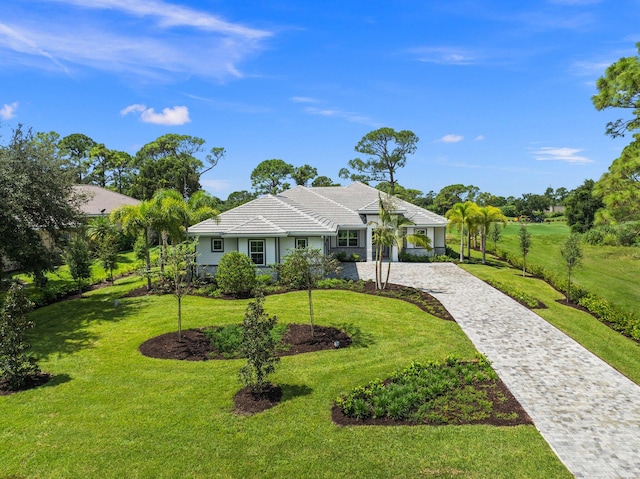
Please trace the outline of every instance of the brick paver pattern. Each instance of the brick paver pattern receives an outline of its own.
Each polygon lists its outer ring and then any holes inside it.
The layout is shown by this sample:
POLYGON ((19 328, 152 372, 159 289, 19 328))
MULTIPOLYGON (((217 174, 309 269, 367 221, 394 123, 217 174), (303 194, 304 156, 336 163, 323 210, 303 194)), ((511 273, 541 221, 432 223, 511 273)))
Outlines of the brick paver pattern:
MULTIPOLYGON (((640 387, 530 310, 453 264, 441 263, 428 264, 394 263, 391 269, 391 282, 420 288, 435 296, 450 312, 478 350, 488 357, 496 371, 533 420, 535 425, 563 463, 578 478, 600 479, 613 478, 640 478, 640 387)), ((374 263, 357 263, 346 268, 344 275, 374 280, 374 263)))

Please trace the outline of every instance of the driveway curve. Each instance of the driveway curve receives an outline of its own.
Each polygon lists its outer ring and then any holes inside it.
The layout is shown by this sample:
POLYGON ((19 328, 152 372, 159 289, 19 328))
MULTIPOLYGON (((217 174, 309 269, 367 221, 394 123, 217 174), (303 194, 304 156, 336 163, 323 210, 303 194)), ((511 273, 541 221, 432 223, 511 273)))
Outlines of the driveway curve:
MULTIPOLYGON (((619 478, 640 478, 640 387, 530 310, 453 264, 443 263, 426 264, 394 263, 391 269, 391 282, 423 289, 438 299, 450 312, 478 350, 488 357, 496 371, 533 420, 535 425, 563 463, 576 477, 594 479, 619 478)), ((342 275, 366 279, 375 279, 374 263, 356 263, 347 267, 342 275)))

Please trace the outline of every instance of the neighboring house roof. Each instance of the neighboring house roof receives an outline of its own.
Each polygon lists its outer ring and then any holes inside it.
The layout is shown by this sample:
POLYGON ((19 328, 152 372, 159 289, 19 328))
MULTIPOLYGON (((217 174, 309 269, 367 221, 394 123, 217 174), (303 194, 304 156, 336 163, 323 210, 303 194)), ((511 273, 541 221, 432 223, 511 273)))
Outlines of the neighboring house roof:
MULTIPOLYGON (((274 196, 266 195, 220 214, 217 221, 213 219, 206 220, 189 228, 189 234, 219 235, 229 237, 264 236, 303 236, 336 235, 339 228, 365 228, 367 223, 366 214, 377 214, 379 210, 378 204, 380 191, 362 183, 357 182, 345 187, 310 187, 298 186, 274 196)), ((425 227, 446 226, 448 221, 443 217, 407 202, 394 198, 395 212, 401 213, 413 221, 416 225, 425 227)))
POLYGON ((79 185, 73 185, 75 192, 84 195, 87 200, 80 205, 80 209, 84 215, 89 216, 109 215, 114 210, 122 206, 127 205, 137 206, 141 201, 130 197, 98 186, 81 184, 79 185))

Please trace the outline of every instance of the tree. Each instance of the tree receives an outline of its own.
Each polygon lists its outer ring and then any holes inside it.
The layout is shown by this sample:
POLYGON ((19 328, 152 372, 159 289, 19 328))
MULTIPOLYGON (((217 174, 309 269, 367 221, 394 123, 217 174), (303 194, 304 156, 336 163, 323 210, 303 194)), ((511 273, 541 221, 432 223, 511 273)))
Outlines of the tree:
POLYGON ((372 233, 373 242, 376 246, 376 263, 375 267, 376 275, 376 289, 386 289, 389 279, 392 260, 392 255, 389 253, 387 268, 386 279, 382 281, 383 250, 386 248, 393 249, 394 247, 401 248, 405 239, 428 250, 431 250, 430 240, 427 235, 417 234, 407 235, 407 227, 414 224, 411 220, 398 213, 394 213, 395 207, 392 197, 387 196, 383 198, 382 194, 379 194, 379 217, 378 221, 371 221, 369 224, 374 226, 372 233))
POLYGON ((226 211, 236 207, 253 200, 258 196, 254 193, 245 190, 241 190, 230 193, 227 199, 222 206, 222 210, 226 211))
POLYGON ((75 174, 75 183, 84 183, 90 168, 89 153, 92 148, 97 144, 94 140, 84 134, 74 133, 63 138, 59 143, 59 147, 62 155, 69 162, 69 166, 75 174))
POLYGON ((608 170, 593 187, 593 193, 597 198, 601 198, 604 208, 596 213, 596 222, 600 224, 614 224, 623 222, 640 220, 640 140, 635 140, 623 149, 621 156, 612 162, 608 170))
POLYGON ((18 283, 13 283, 8 291, 2 308, 0 312, 0 380, 6 384, 10 390, 18 390, 24 385, 28 377, 39 373, 40 371, 35 359, 28 354, 30 346, 26 341, 25 335, 27 330, 34 327, 33 322, 29 321, 27 314, 33 307, 33 303, 27 298, 18 283))
POLYGON ((312 183, 312 187, 321 187, 340 186, 340 184, 336 183, 334 183, 332 179, 326 176, 319 176, 314 179, 312 183))
POLYGON ((565 214, 568 224, 573 232, 584 233, 593 227, 595 216, 597 211, 604 206, 600 198, 596 197, 593 192, 595 183, 592 179, 586 179, 583 184, 572 191, 564 201, 566 207, 565 214))
POLYGON ((525 193, 520 199, 516 199, 515 203, 518 214, 527 216, 531 218, 542 215, 547 208, 551 207, 551 202, 547 196, 537 194, 525 193))
MULTIPOLYGON (((422 191, 415 189, 405 188, 399 184, 395 184, 395 197, 413 204, 424 207, 425 203, 429 203, 428 202, 427 198, 423 197, 422 191)), ((376 189, 391 195, 391 187, 390 183, 386 182, 381 182, 376 185, 376 189)))
POLYGON ((246 386, 250 387, 254 394, 262 394, 268 386, 267 376, 275 371, 275 366, 281 359, 275 355, 277 345, 272 332, 277 323, 277 316, 270 317, 264 310, 264 298, 260 295, 254 300, 248 303, 242 326, 243 331, 240 349, 241 354, 247 358, 247 364, 240 369, 240 380, 246 386))
POLYGON ((306 186, 312 180, 318 176, 318 173, 316 168, 306 164, 299 167, 295 167, 291 175, 297 185, 306 186))
POLYGON ((523 278, 526 274, 526 257, 528 253, 531 246, 531 235, 526 226, 527 225, 521 224, 520 229, 518 235, 519 247, 523 257, 523 267, 522 272, 523 278))
POLYGON ((132 196, 141 199, 151 199, 158 189, 174 188, 186 199, 201 188, 199 180, 201 175, 215 166, 220 159, 224 157, 225 152, 223 148, 212 148, 211 153, 206 156, 210 166, 204 169, 204 163, 194 155, 203 152, 205 140, 193 136, 173 134, 166 134, 143 146, 136 154, 136 161, 140 170, 135 182, 132 186, 132 196))
POLYGON ((463 203, 460 202, 453 205, 451 209, 446 212, 445 217, 450 221, 450 225, 457 227, 460 234, 460 261, 464 263, 464 245, 465 231, 469 231, 468 227, 470 222, 470 218, 474 215, 475 210, 477 209, 477 205, 471 201, 467 201, 463 203))
POLYGON ((115 223, 119 223, 126 234, 130 234, 142 239, 145 261, 145 266, 144 275, 147 280, 147 289, 151 290, 151 272, 150 245, 151 229, 154 223, 154 218, 152 209, 152 205, 150 201, 143 201, 138 205, 126 205, 113 211, 110 216, 111 221, 115 223))
MULTIPOLYGON (((606 69, 605 74, 596 81, 597 94, 592 97, 592 101, 595 107, 599 111, 610 108, 620 108, 631 110, 633 118, 628 120, 620 119, 607 123, 606 134, 614 137, 623 136, 628 132, 632 132, 640 128, 640 56, 622 57, 606 69)), ((640 53, 640 42, 635 45, 640 53)))
POLYGON ((449 210, 457 203, 463 203, 467 201, 473 202, 478 194, 479 188, 475 186, 471 185, 454 184, 442 188, 439 193, 435 196, 433 204, 434 211, 439 214, 444 214, 449 210))
POLYGON ((493 225, 497 225, 498 222, 506 226, 507 220, 505 216, 504 216, 499 208, 492 206, 486 206, 477 208, 475 215, 474 222, 478 226, 481 238, 482 264, 486 264, 486 241, 493 225))
POLYGON ((195 242, 183 242, 169 247, 167 251, 167 264, 164 279, 169 285, 172 293, 177 300, 178 314, 178 341, 182 342, 182 299, 191 291, 191 280, 190 267, 195 261, 197 255, 195 242))
POLYGON ((269 159, 261 162, 252 172, 250 176, 253 189, 259 194, 270 194, 275 195, 289 188, 290 184, 286 181, 294 172, 294 167, 280 159, 269 159))
POLYGON ((20 263, 23 270, 34 275, 37 282, 41 284, 46 280, 44 272, 52 269, 57 256, 56 246, 60 244, 64 232, 78 224, 82 217, 79 206, 83 198, 72 189, 75 172, 68 170, 68 163, 59 156, 57 147, 49 137, 36 139, 31 131, 24 131, 20 125, 13 133, 7 146, 0 146, 0 257, 20 263))
POLYGON ((82 294, 84 283, 91 278, 91 256, 88 242, 78 233, 72 240, 64 256, 72 277, 78 286, 79 294, 82 294))
POLYGON ((492 223, 488 235, 488 239, 493 242, 494 247, 493 250, 494 254, 497 254, 497 244, 501 238, 502 234, 502 230, 501 226, 497 223, 492 223))
POLYGON ((103 267, 108 274, 108 278, 113 285, 114 282, 113 269, 117 266, 118 250, 118 243, 120 234, 115 224, 106 216, 100 216, 92 220, 87 227, 87 236, 94 245, 95 252, 103 267))
POLYGON ((365 160, 358 158, 349 161, 348 166, 352 171, 346 168, 340 169, 339 177, 356 181, 362 181, 366 183, 370 181, 387 181, 390 185, 390 194, 395 195, 396 177, 397 170, 405 166, 407 157, 416 151, 419 138, 412 132, 408 130, 396 131, 392 128, 385 127, 372 131, 365 135, 355 147, 355 151, 369 157, 365 160))
POLYGON ((580 243, 581 239, 580 234, 572 233, 567 239, 560 251, 562 257, 564 261, 567 272, 567 289, 566 298, 567 304, 570 300, 572 275, 572 271, 581 264, 583 255, 580 243))
POLYGON ((151 215, 151 226, 153 230, 159 232, 161 237, 160 252, 160 268, 162 274, 166 263, 166 256, 169 240, 173 243, 181 241, 183 232, 190 219, 186 203, 181 195, 178 191, 170 189, 161 189, 157 190, 150 202, 149 214, 151 215))
POLYGON ((291 250, 285 258, 283 263, 278 266, 279 279, 281 283, 295 289, 306 289, 308 294, 309 312, 311 328, 311 336, 314 337, 314 313, 312 297, 312 291, 317 285, 318 281, 330 274, 336 273, 340 268, 339 263, 335 258, 325 256, 320 249, 315 249, 311 247, 305 248, 298 248, 291 250))

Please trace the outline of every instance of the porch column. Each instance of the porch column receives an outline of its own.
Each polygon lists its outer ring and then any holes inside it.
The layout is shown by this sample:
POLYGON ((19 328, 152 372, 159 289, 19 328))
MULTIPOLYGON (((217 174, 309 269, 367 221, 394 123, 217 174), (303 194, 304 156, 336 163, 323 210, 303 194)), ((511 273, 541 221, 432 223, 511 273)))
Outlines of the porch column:
POLYGON ((393 244, 390 254, 391 254, 391 260, 394 262, 398 262, 398 248, 396 244, 393 244))
POLYGON ((373 225, 367 225, 366 236, 366 261, 369 262, 373 261, 373 246, 372 241, 373 235, 372 230, 373 232, 373 225))

